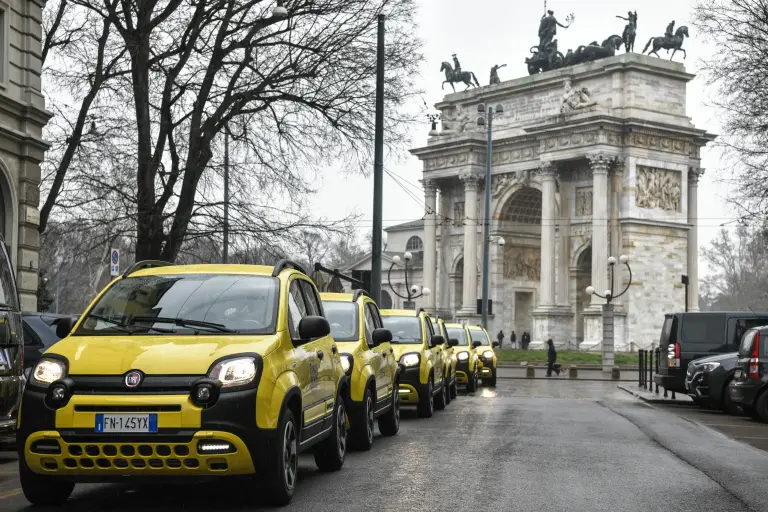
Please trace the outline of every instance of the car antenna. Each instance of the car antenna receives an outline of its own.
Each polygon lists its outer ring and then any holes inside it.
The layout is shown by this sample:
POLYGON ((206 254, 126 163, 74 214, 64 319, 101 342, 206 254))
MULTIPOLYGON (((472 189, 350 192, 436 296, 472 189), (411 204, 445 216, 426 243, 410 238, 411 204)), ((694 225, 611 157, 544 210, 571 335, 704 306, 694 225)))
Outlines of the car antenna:
POLYGON ((751 306, 748 305, 748 308, 752 314, 756 317, 758 317, 758 316, 754 311, 751 306))

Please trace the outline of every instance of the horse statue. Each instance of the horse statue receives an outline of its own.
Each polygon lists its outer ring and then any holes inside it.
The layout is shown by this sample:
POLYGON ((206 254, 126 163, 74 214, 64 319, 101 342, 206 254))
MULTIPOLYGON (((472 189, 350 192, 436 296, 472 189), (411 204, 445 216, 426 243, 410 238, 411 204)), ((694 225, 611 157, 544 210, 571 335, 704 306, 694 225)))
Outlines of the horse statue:
POLYGON ((565 58, 562 53, 558 51, 556 40, 550 43, 543 49, 538 46, 531 47, 530 52, 532 56, 525 59, 526 64, 530 75, 561 68, 564 64, 565 58))
POLYGON ((613 35, 608 38, 600 45, 595 41, 587 45, 579 46, 575 52, 571 55, 570 59, 566 59, 568 65, 573 65, 613 56, 617 53, 616 52, 624 43, 622 37, 617 35, 613 35))
POLYGON ((443 61, 440 70, 445 72, 445 81, 441 84, 443 89, 445 83, 449 83, 452 87, 454 92, 456 92, 453 84, 462 82, 467 86, 466 91, 469 87, 474 86, 480 87, 479 82, 472 71, 462 71, 457 76, 454 72, 453 68, 449 62, 443 61))
POLYGON ((671 61, 675 54, 678 50, 684 53, 684 60, 687 56, 686 52, 682 47, 685 37, 689 37, 688 26, 679 26, 671 40, 665 36, 653 37, 649 40, 642 53, 644 54, 652 44, 653 46, 652 50, 648 53, 649 56, 654 54, 660 58, 659 54, 657 53, 659 49, 674 50, 670 59, 671 61))

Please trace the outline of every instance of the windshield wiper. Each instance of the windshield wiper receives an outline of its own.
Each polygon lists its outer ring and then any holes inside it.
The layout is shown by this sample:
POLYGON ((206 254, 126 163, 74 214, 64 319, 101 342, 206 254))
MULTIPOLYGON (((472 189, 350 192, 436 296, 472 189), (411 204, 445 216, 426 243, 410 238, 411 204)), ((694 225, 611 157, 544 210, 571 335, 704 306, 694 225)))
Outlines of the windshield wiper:
POLYGON ((165 317, 143 316, 135 316, 132 318, 133 322, 140 321, 151 321, 163 323, 168 323, 183 327, 196 327, 212 329, 221 332, 226 332, 231 333, 236 331, 228 328, 222 324, 204 321, 189 319, 165 317))

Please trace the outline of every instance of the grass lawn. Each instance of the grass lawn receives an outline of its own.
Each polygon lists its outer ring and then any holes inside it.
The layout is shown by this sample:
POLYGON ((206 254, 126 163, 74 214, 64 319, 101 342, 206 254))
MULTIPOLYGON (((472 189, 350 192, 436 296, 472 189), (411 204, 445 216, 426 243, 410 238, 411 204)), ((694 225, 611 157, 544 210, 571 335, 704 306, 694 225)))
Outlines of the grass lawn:
MULTIPOLYGON (((535 362, 547 362, 547 350, 527 350, 505 349, 497 352, 499 361, 522 362, 522 361, 535 362)), ((557 362, 563 364, 601 364, 601 354, 597 352, 573 351, 557 351, 557 362)), ((638 365, 638 354, 619 352, 615 354, 615 365, 638 365)))

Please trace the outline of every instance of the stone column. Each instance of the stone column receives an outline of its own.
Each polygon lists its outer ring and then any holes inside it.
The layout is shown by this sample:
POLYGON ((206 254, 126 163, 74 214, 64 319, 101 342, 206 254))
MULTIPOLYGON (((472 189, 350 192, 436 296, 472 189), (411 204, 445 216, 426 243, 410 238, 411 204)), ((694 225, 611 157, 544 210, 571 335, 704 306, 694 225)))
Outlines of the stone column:
MULTIPOLYGON (((613 165, 611 177, 611 188, 610 237, 611 256, 619 258, 621 254, 621 237, 619 221, 620 193, 622 187, 623 161, 620 160, 613 165)), ((623 276, 626 276, 626 269, 624 265, 617 264, 614 274, 614 289, 616 294, 621 293, 625 285, 623 283, 623 276)), ((623 297, 614 300, 614 304, 621 305, 623 297)))
POLYGON ((689 311, 699 311, 698 252, 698 219, 697 200, 698 182, 700 178, 704 173, 704 168, 691 168, 688 174, 688 221, 691 227, 688 235, 687 258, 687 273, 689 281, 688 290, 688 299, 689 311))
POLYGON ((450 297, 450 288, 451 284, 450 277, 452 270, 451 236, 452 214, 451 210, 452 206, 452 200, 448 185, 441 185, 440 190, 440 194, 438 223, 440 232, 440 246, 438 264, 437 263, 438 278, 439 298, 436 305, 438 309, 442 311, 444 315, 451 310, 450 297))
MULTIPOLYGON (((608 171, 610 162, 609 157, 602 153, 587 155, 590 161, 593 175, 592 249, 592 269, 591 284, 599 294, 603 295, 609 286, 607 269, 608 265, 607 261, 609 256, 608 217, 607 201, 608 197, 608 171)), ((591 299, 591 306, 596 307, 605 302, 594 294, 591 299)))
POLYGON ((559 260, 558 268, 557 295, 557 304, 563 306, 569 306, 569 292, 570 276, 569 272, 570 260, 570 252, 569 248, 570 234, 570 203, 567 199, 568 193, 563 193, 563 184, 561 181, 561 206, 558 226, 559 232, 558 256, 559 260))
POLYGON ((477 239, 478 220, 476 216, 477 208, 477 197, 479 182, 478 174, 470 171, 460 173, 460 179, 464 182, 465 198, 465 208, 464 231, 463 288, 462 313, 476 315, 477 307, 477 254, 478 250, 477 239))
POLYGON ((540 281, 539 306, 544 308, 555 306, 555 238, 557 218, 556 211, 556 187, 555 180, 556 168, 549 162, 542 162, 539 169, 542 183, 542 214, 541 237, 541 276, 540 281))
POLYGON ((436 283, 436 269, 437 265, 436 254, 437 251, 436 236, 436 201, 437 187, 433 180, 424 180, 423 183, 425 194, 425 202, 424 231, 425 235, 424 246, 423 275, 423 286, 429 288, 430 293, 425 299, 425 309, 430 313, 434 313, 435 309, 437 288, 436 283))

